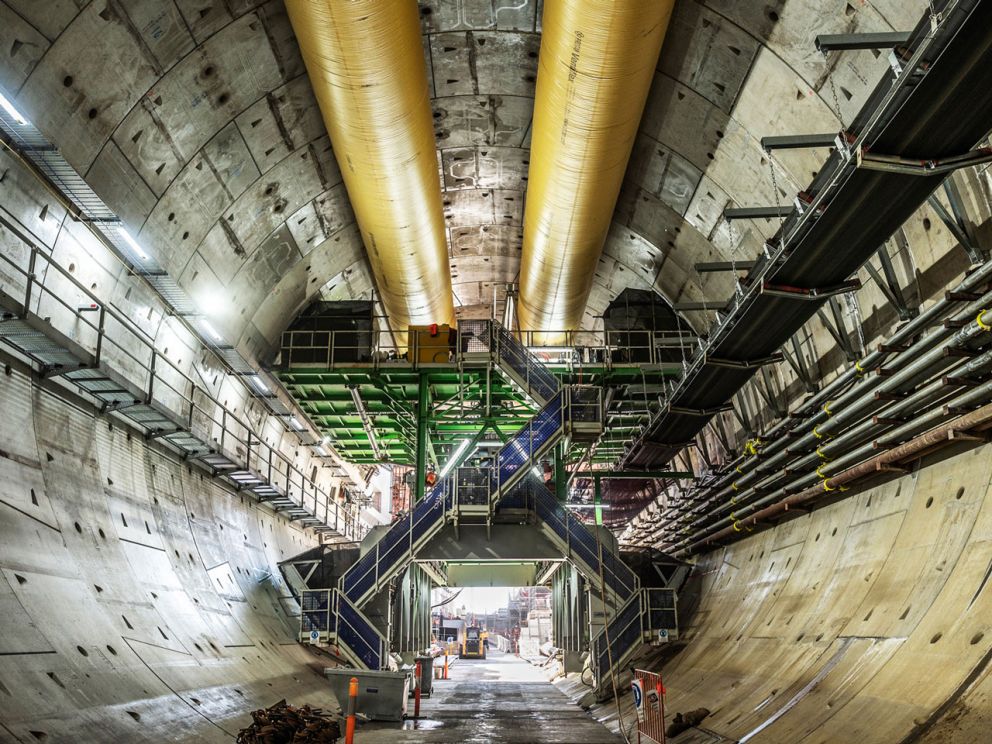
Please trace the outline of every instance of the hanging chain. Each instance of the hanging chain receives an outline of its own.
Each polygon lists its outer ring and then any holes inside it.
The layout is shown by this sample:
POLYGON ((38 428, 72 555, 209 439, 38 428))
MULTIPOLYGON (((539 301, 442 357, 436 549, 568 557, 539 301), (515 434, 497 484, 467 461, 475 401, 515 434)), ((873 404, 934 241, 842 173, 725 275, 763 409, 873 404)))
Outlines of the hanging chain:
POLYGON ((835 112, 840 123, 843 129, 844 122, 834 80, 834 75, 828 73, 828 82, 832 97, 835 112))
POLYGON ((768 155, 768 159, 771 176, 771 180, 773 189, 773 206, 779 206, 780 195, 775 168, 772 156, 769 150, 768 155))

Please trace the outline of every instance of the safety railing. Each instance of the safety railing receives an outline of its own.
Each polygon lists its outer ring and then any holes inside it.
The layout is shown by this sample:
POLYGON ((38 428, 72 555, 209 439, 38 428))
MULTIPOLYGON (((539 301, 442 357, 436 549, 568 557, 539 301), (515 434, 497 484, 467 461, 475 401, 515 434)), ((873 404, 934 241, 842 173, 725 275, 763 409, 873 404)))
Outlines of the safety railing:
POLYGON ((493 468, 469 467, 463 467, 456 470, 456 480, 455 503, 456 507, 467 506, 488 506, 490 502, 493 480, 493 468))
POLYGON ((573 562, 578 562, 592 584, 598 585, 601 571, 607 597, 622 604, 638 591, 639 582, 636 575, 614 550, 598 541, 592 527, 582 522, 570 511, 563 506, 539 479, 533 477, 528 480, 531 488, 530 499, 537 516, 558 541, 564 552, 573 562))
POLYGON ((262 500, 281 499, 287 508, 299 508, 315 521, 357 541, 367 532, 356 511, 339 505, 288 458, 253 432, 252 428, 200 385, 156 346, 156 340, 128 317, 106 303, 4 217, 0 222, 23 241, 18 247, 0 252, 0 338, 39 365, 42 375, 67 380, 98 401, 104 411, 114 412, 145 432, 147 439, 158 439, 183 455, 204 464, 215 476, 224 478, 237 488, 254 492, 262 500))
POLYGON ((621 667, 629 656, 643 642, 642 611, 642 593, 635 593, 592 641, 592 655, 594 662, 597 687, 602 687, 612 669, 621 667))
POLYGON ((558 392, 560 385, 556 376, 514 336, 495 321, 485 320, 470 320, 459 323, 459 347, 463 355, 483 352, 492 356, 497 365, 532 398, 542 405, 546 403, 558 392))
POLYGON ((646 588, 638 591, 622 606, 604 629, 593 639, 592 650, 598 683, 602 685, 611 668, 618 668, 644 642, 665 642, 675 639, 678 633, 676 594, 672 588, 646 588))
POLYGON ((448 512, 454 507, 454 474, 449 474, 441 479, 407 515, 393 523, 389 530, 357 561, 341 576, 340 587, 343 595, 358 608, 379 588, 407 566, 413 559, 413 552, 442 527, 448 512))
POLYGON ((643 588, 645 600, 645 632, 650 634, 656 640, 666 641, 676 639, 678 632, 677 605, 677 595, 675 590, 670 588, 643 588))
POLYGON ((374 368, 412 363, 445 364, 453 361, 456 347, 436 338, 429 345, 418 333, 406 333, 397 335, 387 331, 371 330, 364 331, 348 330, 287 330, 282 333, 278 368, 286 370, 300 368, 330 369, 353 366, 374 368))
POLYGON ((310 634, 315 631, 320 634, 319 638, 325 638, 335 632, 335 616, 333 612, 333 589, 321 589, 319 590, 303 590, 300 594, 301 617, 300 640, 306 640, 310 638, 310 634))
MULTIPOLYGON (((525 347, 537 363, 545 365, 574 367, 593 366, 656 365, 679 362, 692 356, 699 344, 699 338, 693 331, 617 330, 589 331, 503 331, 525 347)), ((462 346, 462 351, 484 351, 484 344, 474 341, 462 346)), ((458 325, 460 332, 464 324, 490 323, 490 321, 464 321, 458 325)), ((478 332, 471 326, 474 334, 478 332)))
POLYGON ((519 429, 497 453, 496 462, 497 478, 493 496, 497 497, 504 493, 530 469, 541 455, 557 442, 563 432, 566 395, 560 390, 528 423, 519 429))
POLYGON ((371 670, 384 669, 387 652, 387 640, 369 619, 340 592, 334 591, 336 607, 336 640, 338 645, 356 666, 360 665, 371 670))

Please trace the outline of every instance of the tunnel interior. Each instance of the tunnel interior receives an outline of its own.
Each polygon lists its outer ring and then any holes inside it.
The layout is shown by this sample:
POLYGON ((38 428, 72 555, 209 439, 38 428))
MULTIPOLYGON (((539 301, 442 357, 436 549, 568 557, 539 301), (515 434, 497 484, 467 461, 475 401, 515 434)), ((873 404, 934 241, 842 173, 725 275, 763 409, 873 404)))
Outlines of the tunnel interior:
POLYGON ((259 711, 312 706, 348 744, 349 677, 359 679, 357 742, 839 742, 949 744, 983 741, 992 718, 992 456, 992 5, 989 0, 767 0, 73 0, 0 0, 0 720, 0 742, 235 741, 259 711))

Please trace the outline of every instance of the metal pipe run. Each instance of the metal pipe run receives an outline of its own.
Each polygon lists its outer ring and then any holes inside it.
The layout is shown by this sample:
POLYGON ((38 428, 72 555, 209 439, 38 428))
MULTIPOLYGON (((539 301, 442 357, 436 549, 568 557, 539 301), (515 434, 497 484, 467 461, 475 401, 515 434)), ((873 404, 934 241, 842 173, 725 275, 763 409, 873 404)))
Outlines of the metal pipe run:
POLYGON ((286 6, 342 174, 390 325, 402 333, 411 324, 454 323, 454 308, 436 158, 436 149, 417 4, 406 0, 286 0, 286 6))
MULTIPOLYGON (((918 457, 933 448, 953 440, 955 434, 986 427, 992 422, 992 404, 988 404, 979 409, 954 419, 915 437, 911 440, 849 468, 823 482, 832 490, 839 490, 851 482, 892 469, 893 465, 918 457)), ((825 493, 823 485, 817 485, 787 497, 755 513, 737 525, 725 528, 711 535, 705 540, 692 544, 682 552, 689 552, 734 535, 742 529, 748 530, 759 524, 804 504, 823 497, 825 493)), ((992 383, 985 386, 984 395, 992 394, 992 383)))
MULTIPOLYGON (((964 332, 954 333, 952 327, 963 321, 973 321, 980 310, 992 301, 992 292, 987 292, 953 315, 955 320, 906 348, 906 343, 926 327, 931 326, 960 303, 960 297, 967 296, 992 277, 992 263, 986 263, 966 277, 955 289, 919 316, 901 327, 884 346, 867 356, 795 411, 792 418, 783 419, 763 436, 771 441, 761 452, 738 456, 715 482, 708 484, 691 497, 689 503, 697 505, 687 510, 685 500, 651 521, 653 525, 660 521, 671 524, 707 510, 715 501, 730 499, 715 511, 708 512, 680 531, 697 530, 716 517, 729 512, 737 514, 750 499, 776 485, 789 473, 817 462, 816 446, 821 444, 820 453, 831 457, 838 449, 840 440, 831 441, 828 448, 824 446, 826 437, 846 421, 854 421, 856 413, 863 413, 866 406, 878 407, 873 396, 876 391, 880 393, 915 384, 931 367, 920 363, 921 356, 946 366, 945 360, 957 361, 941 355, 952 337, 962 342, 975 335, 980 326, 972 323, 964 332), (806 435, 798 441, 789 434, 799 425, 808 426, 806 435), (815 452, 797 464, 791 461, 813 448, 815 452), (886 377, 868 374, 874 370, 879 370, 884 362, 886 377), (912 370, 897 377, 892 376, 905 367, 912 370), (893 357, 891 349, 903 347, 902 352, 893 357), (938 352, 927 355, 927 351, 936 346, 938 352)), ((893 411, 908 410, 907 405, 920 400, 914 396, 899 403, 893 411)), ((961 370, 978 369, 975 360, 964 365, 961 370)), ((864 428, 856 428, 855 433, 864 434, 864 428)))

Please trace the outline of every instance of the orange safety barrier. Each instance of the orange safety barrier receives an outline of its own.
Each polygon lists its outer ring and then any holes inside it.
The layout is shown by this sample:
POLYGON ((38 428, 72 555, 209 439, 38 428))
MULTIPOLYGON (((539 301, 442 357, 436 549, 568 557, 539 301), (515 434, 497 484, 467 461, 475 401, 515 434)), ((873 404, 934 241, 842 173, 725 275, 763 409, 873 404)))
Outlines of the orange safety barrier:
POLYGON ((665 691, 660 674, 635 668, 632 684, 637 722, 637 742, 655 742, 659 744, 665 744, 665 716, 664 701, 665 691))

